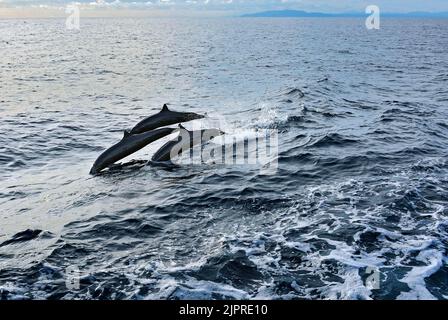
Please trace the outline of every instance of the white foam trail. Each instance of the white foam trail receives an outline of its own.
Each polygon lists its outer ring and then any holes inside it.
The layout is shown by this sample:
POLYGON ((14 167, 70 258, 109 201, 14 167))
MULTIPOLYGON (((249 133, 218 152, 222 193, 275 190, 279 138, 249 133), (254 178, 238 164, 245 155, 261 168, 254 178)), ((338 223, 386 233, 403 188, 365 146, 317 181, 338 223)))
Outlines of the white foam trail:
POLYGON ((426 287, 425 281, 424 279, 430 276, 442 267, 443 263, 443 257, 442 253, 434 249, 431 249, 420 252, 416 259, 427 264, 426 266, 416 267, 412 268, 401 281, 406 283, 412 290, 409 292, 404 292, 399 295, 396 299, 409 300, 436 300, 436 298, 430 293, 426 287))
POLYGON ((212 299, 217 295, 238 300, 249 299, 249 295, 245 291, 237 289, 229 285, 209 281, 197 280, 193 278, 189 278, 185 280, 180 281, 170 277, 159 280, 157 287, 159 289, 157 293, 148 295, 145 299, 159 299, 174 298, 182 300, 195 300, 212 299))
POLYGON ((341 284, 333 285, 330 286, 325 295, 327 299, 333 300, 337 299, 344 300, 370 300, 371 291, 365 287, 363 282, 361 278, 358 273, 358 268, 351 268, 344 274, 345 282, 341 284))

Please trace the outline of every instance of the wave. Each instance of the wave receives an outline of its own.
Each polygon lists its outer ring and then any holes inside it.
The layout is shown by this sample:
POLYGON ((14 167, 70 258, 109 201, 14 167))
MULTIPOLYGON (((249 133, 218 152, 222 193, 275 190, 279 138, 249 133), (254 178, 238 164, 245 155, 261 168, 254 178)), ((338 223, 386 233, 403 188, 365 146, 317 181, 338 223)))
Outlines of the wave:
POLYGON ((330 133, 332 134, 328 134, 323 137, 319 138, 314 142, 310 143, 307 147, 323 148, 334 146, 339 146, 343 147, 345 146, 354 144, 359 143, 359 141, 351 138, 345 137, 337 133, 330 133))

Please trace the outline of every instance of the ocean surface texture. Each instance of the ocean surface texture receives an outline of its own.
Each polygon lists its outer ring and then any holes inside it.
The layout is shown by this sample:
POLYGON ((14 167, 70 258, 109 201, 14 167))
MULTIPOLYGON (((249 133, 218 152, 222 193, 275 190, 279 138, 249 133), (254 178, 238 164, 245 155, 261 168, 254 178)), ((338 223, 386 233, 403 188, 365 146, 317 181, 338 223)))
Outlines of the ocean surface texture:
MULTIPOLYGON (((448 299, 448 58, 448 19, 383 19, 380 30, 366 30, 363 18, 317 19, 223 18, 214 19, 120 18, 97 19, 81 17, 81 30, 65 30, 65 19, 0 20, 0 299, 338 299, 448 299), (239 129, 278 129, 278 171, 267 176, 255 166, 207 164, 166 168, 136 162, 96 177, 88 175, 92 163, 103 150, 122 139, 122 131, 135 125, 140 119, 159 111, 164 102, 174 110, 207 113, 206 122, 224 118, 226 125, 221 129, 230 135, 239 129)), ((148 159, 165 140, 149 146, 126 161, 148 159)))

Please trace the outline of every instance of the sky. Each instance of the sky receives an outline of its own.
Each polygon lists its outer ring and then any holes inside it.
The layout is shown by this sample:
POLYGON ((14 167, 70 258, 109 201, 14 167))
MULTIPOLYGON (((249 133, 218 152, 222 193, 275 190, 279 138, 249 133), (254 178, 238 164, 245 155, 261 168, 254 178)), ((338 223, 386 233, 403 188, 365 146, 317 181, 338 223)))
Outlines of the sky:
POLYGON ((395 13, 402 13, 419 11, 436 12, 448 12, 448 0, 357 0, 0 0, 0 17, 7 15, 9 11, 19 8, 23 11, 26 8, 33 8, 34 14, 39 10, 45 10, 53 8, 64 8, 66 5, 75 1, 81 3, 83 7, 98 10, 110 10, 119 11, 117 9, 138 11, 171 12, 199 12, 205 15, 207 12, 248 13, 269 10, 294 9, 309 11, 331 13, 354 12, 364 12, 367 5, 375 5, 379 6, 382 12, 395 13))

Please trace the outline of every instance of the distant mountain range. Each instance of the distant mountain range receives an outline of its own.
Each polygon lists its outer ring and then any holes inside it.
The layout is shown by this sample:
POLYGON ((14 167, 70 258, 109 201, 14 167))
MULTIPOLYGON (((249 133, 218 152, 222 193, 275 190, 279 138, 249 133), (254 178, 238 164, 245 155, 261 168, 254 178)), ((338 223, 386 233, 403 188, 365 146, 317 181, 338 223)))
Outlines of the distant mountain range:
MULTIPOLYGON (((329 14, 331 13, 310 12, 298 10, 274 10, 272 11, 266 11, 255 13, 242 15, 242 17, 274 17, 278 18, 299 17, 316 17, 320 18, 343 17, 365 17, 367 14, 363 12, 337 13, 329 14)), ((419 17, 448 18, 448 12, 439 12, 435 13, 427 12, 412 12, 408 13, 382 13, 381 16, 390 17, 419 17)))

